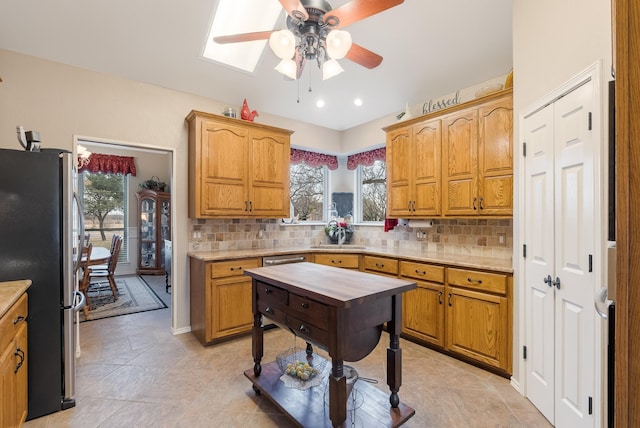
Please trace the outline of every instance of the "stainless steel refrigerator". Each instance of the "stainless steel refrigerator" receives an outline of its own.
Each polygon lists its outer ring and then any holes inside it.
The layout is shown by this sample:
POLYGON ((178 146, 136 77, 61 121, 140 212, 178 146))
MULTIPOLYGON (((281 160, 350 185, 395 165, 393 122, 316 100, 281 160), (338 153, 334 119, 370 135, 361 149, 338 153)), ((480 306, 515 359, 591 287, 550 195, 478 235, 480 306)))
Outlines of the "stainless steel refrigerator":
POLYGON ((83 296, 76 291, 77 243, 82 233, 81 219, 83 214, 74 192, 75 174, 71 153, 58 149, 48 149, 38 152, 0 149, 0 281, 31 279, 32 284, 28 291, 28 420, 75 406, 75 313, 83 303, 83 296))

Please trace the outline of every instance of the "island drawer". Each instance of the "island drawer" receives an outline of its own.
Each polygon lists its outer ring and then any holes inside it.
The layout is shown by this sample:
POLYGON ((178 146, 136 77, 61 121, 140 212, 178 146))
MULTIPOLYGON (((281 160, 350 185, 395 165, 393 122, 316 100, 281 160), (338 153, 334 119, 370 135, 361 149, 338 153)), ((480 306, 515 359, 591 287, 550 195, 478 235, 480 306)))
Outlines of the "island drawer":
POLYGON ((247 259, 243 259, 211 263, 211 278, 219 278, 233 276, 239 276, 244 275, 244 270, 254 268, 261 267, 261 258, 249 258, 247 259))
POLYGON ((359 269, 359 255, 355 254, 315 254, 314 259, 315 263, 342 268, 346 268, 359 269))
POLYGON ((328 309, 326 305, 295 294, 289 294, 289 307, 292 311, 296 312, 296 316, 303 320, 321 328, 326 329, 328 328, 328 309))
POLYGON ((507 275, 503 274, 492 273, 469 270, 464 269, 448 268, 447 275, 448 284, 451 285, 504 294, 506 294, 507 284, 507 275))
POLYGON ((373 271, 387 274, 395 276, 398 274, 398 261, 393 259, 383 257, 369 256, 364 256, 364 269, 368 271, 373 271))
POLYGON ((287 318, 286 325, 297 335, 307 339, 312 342, 324 345, 328 344, 328 333, 327 331, 313 325, 307 321, 299 319, 293 316, 288 315, 287 318))
POLYGON ((404 277, 408 277, 431 282, 440 283, 444 283, 444 267, 421 263, 417 263, 405 261, 400 262, 400 274, 404 277))
POLYGON ((257 301, 265 304, 266 305, 274 306, 282 308, 288 306, 288 292, 285 290, 262 282, 258 282, 256 287, 257 301))
MULTIPOLYGON (((286 324, 286 312, 277 305, 272 305, 264 301, 258 300, 257 302, 258 310, 263 316, 277 323, 286 324)), ((266 321, 264 324, 268 324, 266 321)))

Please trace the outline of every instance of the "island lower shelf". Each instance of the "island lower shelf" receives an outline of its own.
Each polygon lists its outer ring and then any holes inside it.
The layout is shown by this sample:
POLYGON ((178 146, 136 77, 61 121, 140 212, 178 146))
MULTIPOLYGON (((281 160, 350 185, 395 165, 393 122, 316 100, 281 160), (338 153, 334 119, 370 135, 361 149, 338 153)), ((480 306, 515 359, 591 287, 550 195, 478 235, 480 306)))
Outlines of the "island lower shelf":
MULTIPOLYGON (((256 377, 252 368, 247 370, 243 373, 253 384, 254 390, 258 391, 271 401, 293 421, 297 426, 307 428, 331 428, 332 424, 329 418, 329 406, 325 404, 326 378, 321 385, 304 390, 286 387, 280 379, 282 374, 276 362, 271 362, 262 366, 261 375, 256 377)), ((355 387, 355 391, 362 395, 362 405, 354 410, 348 411, 346 420, 343 426, 352 427, 397 427, 402 425, 416 413, 414 409, 401 403, 397 408, 392 408, 389 402, 389 395, 368 383, 364 381, 358 381, 355 387)))

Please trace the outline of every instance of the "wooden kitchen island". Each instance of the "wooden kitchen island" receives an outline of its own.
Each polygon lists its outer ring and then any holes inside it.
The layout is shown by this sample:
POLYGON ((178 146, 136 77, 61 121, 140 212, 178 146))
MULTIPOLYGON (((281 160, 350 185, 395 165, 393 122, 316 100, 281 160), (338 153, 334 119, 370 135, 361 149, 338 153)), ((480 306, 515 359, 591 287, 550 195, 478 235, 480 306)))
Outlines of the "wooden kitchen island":
POLYGON ((401 385, 402 362, 400 345, 402 293, 417 287, 414 282, 310 263, 291 264, 250 269, 244 270, 252 279, 253 338, 252 345, 254 368, 245 371, 245 376, 252 381, 255 393, 262 393, 301 427, 343 427, 349 416, 351 426, 357 420, 357 426, 400 426, 415 414, 415 410, 400 402, 398 392, 401 385), (287 327, 298 336, 326 350, 331 358, 332 369, 328 379, 329 402, 328 415, 325 409, 323 396, 325 384, 304 391, 286 387, 279 379, 282 374, 274 361, 262 366, 263 348, 263 315, 281 325, 287 327), (347 414, 347 387, 343 361, 360 361, 378 345, 385 321, 389 335, 389 346, 387 350, 387 383, 391 392, 387 401, 383 392, 364 382, 357 383, 364 397, 364 404, 351 415, 347 414))

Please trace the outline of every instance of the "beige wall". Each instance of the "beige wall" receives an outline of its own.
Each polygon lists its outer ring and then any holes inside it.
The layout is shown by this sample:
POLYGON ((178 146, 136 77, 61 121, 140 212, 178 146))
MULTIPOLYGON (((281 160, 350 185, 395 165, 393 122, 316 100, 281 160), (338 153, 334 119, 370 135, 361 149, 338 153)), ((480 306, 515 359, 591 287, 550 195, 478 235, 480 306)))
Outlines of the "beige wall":
MULTIPOLYGON (((141 147, 166 149, 175 153, 173 169, 172 196, 174 204, 173 232, 174 268, 174 297, 173 329, 182 332, 190 325, 189 316, 187 255, 189 221, 187 211, 187 164, 188 148, 187 129, 184 119, 192 109, 210 112, 222 112, 226 104, 210 99, 48 61, 0 49, 0 75, 3 81, 0 85, 0 148, 21 149, 16 139, 16 125, 23 125, 26 130, 39 130, 44 146, 73 150, 74 136, 92 137, 108 141, 122 142, 141 147)), ((292 144, 335 152, 341 150, 341 136, 339 132, 262 113, 256 121, 293 130, 292 144)))
MULTIPOLYGON (((610 80, 611 54, 611 17, 610 12, 611 0, 540 0, 534 1, 514 0, 513 9, 514 107, 514 138, 517 149, 522 142, 519 121, 525 109, 596 62, 602 60, 602 132, 606 130, 607 122, 606 82, 610 80)), ((523 314, 518 310, 523 298, 521 280, 518 265, 522 259, 520 249, 522 245, 519 232, 521 214, 518 207, 520 200, 516 190, 514 220, 514 313, 514 362, 513 379, 516 386, 521 387, 524 380, 520 335, 523 328, 522 320, 523 314)), ((516 181, 515 189, 521 188, 519 176, 522 166, 520 151, 516 149, 514 153, 519 154, 514 160, 516 181)), ((603 145, 606 138, 602 134, 603 145)))

